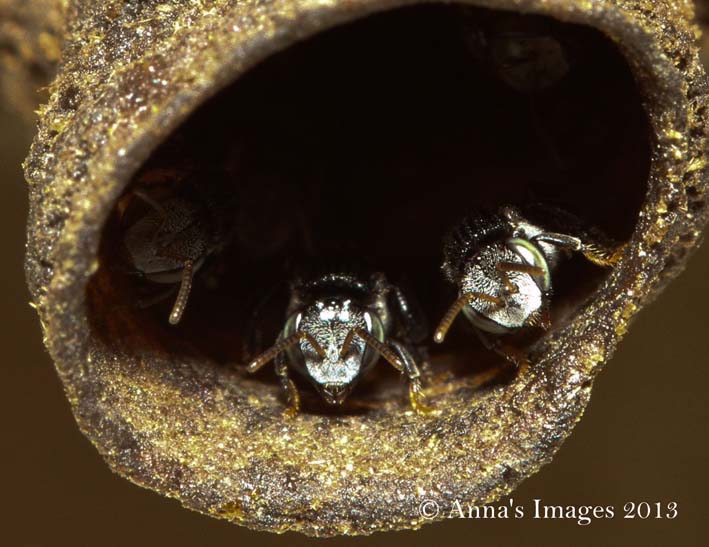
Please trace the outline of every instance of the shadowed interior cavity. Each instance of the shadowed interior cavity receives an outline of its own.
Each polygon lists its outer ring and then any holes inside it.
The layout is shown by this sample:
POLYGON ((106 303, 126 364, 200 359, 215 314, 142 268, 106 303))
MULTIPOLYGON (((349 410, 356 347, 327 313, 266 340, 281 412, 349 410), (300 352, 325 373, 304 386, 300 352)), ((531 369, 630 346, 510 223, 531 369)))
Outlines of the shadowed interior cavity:
MULTIPOLYGON (((138 306, 166 288, 130 275, 122 245, 125 237, 119 221, 121 201, 106 227, 101 250, 101 267, 88 288, 93 329, 110 344, 121 344, 137 352, 152 344, 170 352, 200 351, 218 366, 246 362, 244 347, 253 333, 269 346, 284 323, 288 281, 300 264, 338 259, 369 264, 417 297, 433 328, 456 295, 441 277, 441 242, 446 231, 471 209, 523 201, 540 201, 562 206, 621 242, 631 235, 645 191, 649 166, 649 128, 632 75, 617 48, 598 31, 549 19, 452 5, 421 5, 382 13, 323 32, 266 59, 201 107, 154 152, 127 189, 167 194, 178 179, 192 178, 207 195, 222 195, 220 215, 235 226, 235 235, 224 251, 209 259, 198 273, 183 320, 174 328, 166 321, 175 295, 149 307, 138 306), (525 69, 525 51, 503 49, 508 36, 515 37, 517 49, 535 40, 549 63, 540 75, 525 69), (252 319, 258 308, 260 320, 255 326, 252 319)), ((461 316, 443 346, 429 345, 432 368, 464 375, 502 363, 500 358, 484 349, 461 316)), ((562 265, 554 278, 553 327, 561 326, 608 273, 576 257, 562 265)), ((376 392, 375 381, 352 394, 376 392)), ((376 375, 396 375, 382 363, 376 375)), ((276 382, 270 366, 262 381, 276 382)))

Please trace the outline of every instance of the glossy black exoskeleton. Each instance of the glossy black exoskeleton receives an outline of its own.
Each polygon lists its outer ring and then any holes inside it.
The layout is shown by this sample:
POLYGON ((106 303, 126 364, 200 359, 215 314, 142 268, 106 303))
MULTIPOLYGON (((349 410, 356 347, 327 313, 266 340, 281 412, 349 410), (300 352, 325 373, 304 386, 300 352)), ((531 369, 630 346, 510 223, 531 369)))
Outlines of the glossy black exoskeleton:
POLYGON ((594 264, 607 267, 615 265, 620 258, 623 247, 612 243, 596 229, 584 227, 578 218, 560 209, 548 206, 535 205, 522 208, 505 206, 492 213, 476 213, 465 218, 445 238, 442 270, 446 279, 457 288, 459 296, 444 316, 434 334, 434 342, 442 343, 454 319, 462 311, 486 345, 518 365, 526 360, 518 351, 500 344, 499 339, 491 342, 485 334, 504 335, 525 327, 535 326, 547 329, 550 325, 549 305, 552 294, 552 278, 560 261, 572 252, 579 252, 594 264))
POLYGON ((423 393, 416 345, 426 335, 423 321, 402 291, 379 272, 363 275, 349 271, 332 270, 315 276, 297 279, 291 283, 289 301, 284 325, 274 346, 254 359, 247 367, 253 373, 275 358, 275 368, 286 394, 291 413, 297 412, 300 406, 300 398, 296 386, 289 376, 289 369, 293 369, 308 379, 327 403, 340 406, 358 382, 382 358, 408 377, 410 403, 415 410, 428 411, 423 393))

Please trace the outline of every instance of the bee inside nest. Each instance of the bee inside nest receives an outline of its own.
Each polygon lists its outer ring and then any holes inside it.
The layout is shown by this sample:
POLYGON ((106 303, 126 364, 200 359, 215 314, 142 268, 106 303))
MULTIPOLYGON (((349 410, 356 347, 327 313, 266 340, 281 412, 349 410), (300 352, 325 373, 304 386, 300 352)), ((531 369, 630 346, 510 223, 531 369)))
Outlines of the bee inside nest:
MULTIPOLYGON (((415 350, 424 380, 422 389, 435 404, 436 384, 474 378, 501 381, 516 368, 473 335, 473 325, 461 318, 450 324, 444 344, 433 343, 436 326, 459 295, 442 273, 445 236, 475 210, 496 210, 507 204, 545 203, 563 209, 616 242, 625 242, 632 233, 646 189, 650 158, 648 122, 631 71, 615 44, 596 30, 543 17, 451 5, 422 5, 384 12, 318 34, 265 59, 195 111, 143 164, 117 203, 104 231, 99 268, 88 287, 93 327, 107 344, 121 344, 126 351, 195 352, 206 356, 217 366, 236 368, 246 381, 276 384, 279 379, 268 366, 252 377, 246 371, 248 363, 264 365, 259 356, 294 332, 285 328, 295 279, 344 268, 381 273, 419 314, 404 337, 415 350)), ((546 327, 504 333, 506 344, 530 356, 530 367, 543 337, 566 324, 610 271, 574 252, 554 270, 546 327)), ((343 407, 347 412, 393 401, 405 407, 396 359, 367 341, 363 332, 356 350, 374 352, 381 363, 363 376, 343 407)), ((294 382, 309 411, 332 411, 299 373, 281 382, 294 382)), ((302 337, 292 342, 327 352, 302 337)))

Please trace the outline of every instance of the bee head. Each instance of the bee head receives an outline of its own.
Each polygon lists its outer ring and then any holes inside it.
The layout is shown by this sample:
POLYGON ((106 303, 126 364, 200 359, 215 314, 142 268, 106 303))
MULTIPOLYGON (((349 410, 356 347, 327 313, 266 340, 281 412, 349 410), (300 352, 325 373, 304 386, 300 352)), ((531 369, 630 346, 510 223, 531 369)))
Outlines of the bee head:
POLYGON ((305 333, 296 347, 289 352, 291 360, 304 371, 328 404, 341 404, 361 375, 368 367, 375 356, 373 352, 368 350, 365 338, 356 334, 362 333, 381 338, 381 326, 370 313, 357 305, 347 298, 329 298, 316 301, 296 314, 293 326, 296 332, 305 333))
POLYGON ((496 334, 504 334, 526 326, 546 326, 548 303, 551 287, 548 263, 542 250, 529 240, 522 238, 511 238, 485 245, 465 263, 458 281, 459 297, 443 318, 434 336, 436 342, 442 342, 455 317, 462 311, 474 326, 484 331, 496 334))

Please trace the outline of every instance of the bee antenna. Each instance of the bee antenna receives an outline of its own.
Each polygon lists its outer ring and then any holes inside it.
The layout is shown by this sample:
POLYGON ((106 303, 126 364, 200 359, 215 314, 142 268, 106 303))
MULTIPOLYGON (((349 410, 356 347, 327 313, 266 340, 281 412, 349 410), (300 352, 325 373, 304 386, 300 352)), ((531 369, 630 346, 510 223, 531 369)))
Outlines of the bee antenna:
POLYGON ((191 289, 194 275, 194 264, 192 260, 186 260, 183 265, 179 291, 169 317, 169 323, 176 326, 179 322, 185 310, 191 289))
POLYGON ((434 334, 434 340, 437 344, 443 342, 447 333, 455 319, 465 306, 474 300, 482 300, 499 306, 504 302, 499 298, 482 293, 470 292, 462 295, 452 304, 440 322, 434 334))
POLYGON ((311 335, 304 331, 298 331, 292 335, 278 342, 269 349, 264 352, 251 362, 247 366, 248 371, 252 373, 257 371, 273 359, 280 353, 288 349, 305 338, 313 348, 322 358, 326 358, 326 353, 323 349, 311 335))
POLYGON ((348 333, 343 343, 340 353, 340 357, 344 358, 348 351, 355 335, 359 336, 367 345, 381 355, 387 361, 398 370, 403 373, 404 365, 390 348, 385 344, 378 340, 362 328, 358 327, 353 327, 348 333))

